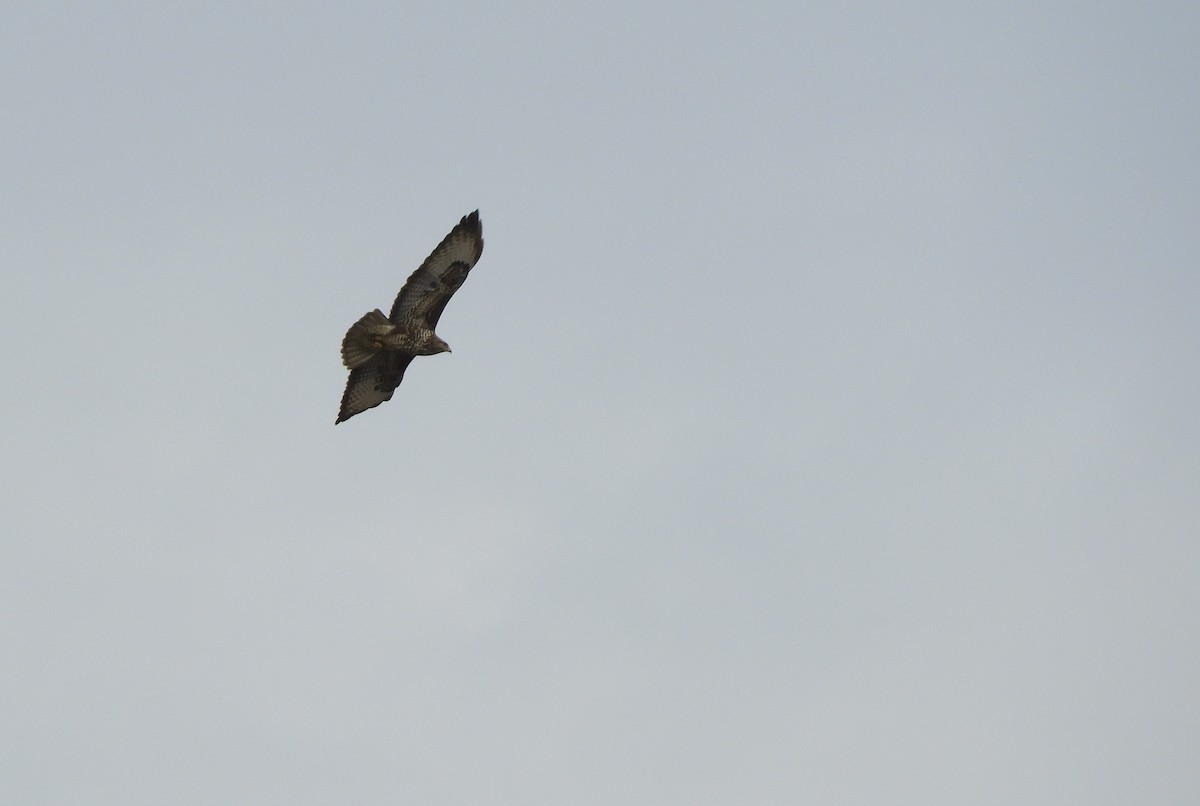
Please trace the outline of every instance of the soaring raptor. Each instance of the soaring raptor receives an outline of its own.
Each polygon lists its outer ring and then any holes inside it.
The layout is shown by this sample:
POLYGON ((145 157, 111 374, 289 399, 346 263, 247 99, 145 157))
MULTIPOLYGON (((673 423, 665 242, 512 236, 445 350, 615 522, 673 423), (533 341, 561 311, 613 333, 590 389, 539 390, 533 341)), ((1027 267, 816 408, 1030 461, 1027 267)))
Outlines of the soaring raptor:
POLYGON ((478 209, 460 221, 407 280, 395 300, 387 317, 378 308, 366 314, 350 328, 343 340, 341 350, 343 362, 350 372, 336 424, 390 399, 402 379, 406 369, 415 356, 450 352, 450 346, 433 332, 440 316, 452 296, 464 282, 481 255, 484 243, 478 209))

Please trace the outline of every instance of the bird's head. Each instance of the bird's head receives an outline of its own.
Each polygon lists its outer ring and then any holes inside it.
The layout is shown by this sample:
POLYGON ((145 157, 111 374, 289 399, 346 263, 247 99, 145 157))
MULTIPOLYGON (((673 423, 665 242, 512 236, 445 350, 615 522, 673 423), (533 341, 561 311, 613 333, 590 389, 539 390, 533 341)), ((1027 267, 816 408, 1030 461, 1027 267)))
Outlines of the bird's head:
POLYGON ((435 334, 429 331, 425 331, 424 333, 416 335, 413 339, 414 344, 409 348, 412 354, 416 355, 429 356, 444 352, 450 352, 450 348, 447 343, 435 334))

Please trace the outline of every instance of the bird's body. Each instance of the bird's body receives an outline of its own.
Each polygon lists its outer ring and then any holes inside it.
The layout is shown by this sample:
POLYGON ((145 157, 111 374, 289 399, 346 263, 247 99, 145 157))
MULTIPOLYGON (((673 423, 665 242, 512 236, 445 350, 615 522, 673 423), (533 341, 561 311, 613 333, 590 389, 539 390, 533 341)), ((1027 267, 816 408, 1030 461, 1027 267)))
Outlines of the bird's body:
POLYGON ((376 309, 366 315, 347 332, 342 345, 343 365, 352 370, 367 363, 381 351, 406 352, 415 355, 431 355, 450 350, 446 344, 437 336, 432 329, 415 322, 402 326, 392 324, 380 310, 376 309))
POLYGON ((440 316, 450 298, 463 283, 480 256, 483 246, 481 223, 476 212, 464 217, 405 283, 395 300, 389 316, 376 309, 366 314, 347 331, 341 349, 343 362, 350 372, 337 419, 338 423, 390 399, 414 356, 450 352, 450 347, 434 331, 440 316))

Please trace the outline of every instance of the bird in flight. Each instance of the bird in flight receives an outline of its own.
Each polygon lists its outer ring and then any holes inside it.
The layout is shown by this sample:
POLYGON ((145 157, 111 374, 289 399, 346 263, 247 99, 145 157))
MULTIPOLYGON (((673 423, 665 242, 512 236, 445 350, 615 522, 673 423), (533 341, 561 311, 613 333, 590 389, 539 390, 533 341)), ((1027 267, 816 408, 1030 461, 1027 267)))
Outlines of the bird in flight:
POLYGON ((366 314, 348 330, 342 342, 341 351, 343 363, 350 371, 336 423, 340 422, 389 400, 402 379, 406 369, 415 356, 450 352, 450 346, 433 331, 449 300, 463 283, 481 255, 483 244, 481 221, 477 209, 458 223, 408 279, 396 297, 387 317, 378 308, 366 314))

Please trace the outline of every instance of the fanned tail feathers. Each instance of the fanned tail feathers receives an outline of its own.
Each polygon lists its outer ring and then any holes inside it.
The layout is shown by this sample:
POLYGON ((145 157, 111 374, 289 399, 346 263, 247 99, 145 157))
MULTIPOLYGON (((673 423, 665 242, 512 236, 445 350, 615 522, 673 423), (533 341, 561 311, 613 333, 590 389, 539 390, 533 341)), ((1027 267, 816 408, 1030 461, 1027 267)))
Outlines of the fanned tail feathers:
POLYGON ((347 368, 352 369, 361 366, 378 354, 381 347, 381 339, 392 333, 397 329, 380 310, 376 309, 366 314, 348 330, 342 342, 341 351, 343 363, 347 368))

